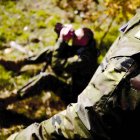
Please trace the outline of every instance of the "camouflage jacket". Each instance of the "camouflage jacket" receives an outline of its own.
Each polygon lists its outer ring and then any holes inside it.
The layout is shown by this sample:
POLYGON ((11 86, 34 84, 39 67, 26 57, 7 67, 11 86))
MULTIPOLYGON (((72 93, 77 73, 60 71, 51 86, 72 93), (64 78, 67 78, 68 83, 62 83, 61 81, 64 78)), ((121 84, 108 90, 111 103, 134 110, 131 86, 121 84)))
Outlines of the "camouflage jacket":
MULTIPOLYGON (((103 61, 95 73, 90 82, 83 92, 79 95, 77 103, 70 104, 67 109, 60 113, 47 120, 46 120, 39 124, 35 123, 31 125, 16 135, 15 135, 10 139, 19 140, 31 140, 35 139, 38 140, 61 139, 83 139, 104 140, 125 139, 127 138, 120 135, 125 133, 128 137, 132 135, 134 139, 136 139, 132 132, 136 124, 140 124, 139 117, 139 106, 140 100, 139 89, 139 80, 133 80, 135 79, 139 79, 140 69, 140 63, 138 59, 140 56, 140 14, 137 14, 133 19, 129 21, 119 38, 115 42, 110 49, 106 55, 103 61)), ((138 133, 139 130, 140 129, 135 129, 138 133)))

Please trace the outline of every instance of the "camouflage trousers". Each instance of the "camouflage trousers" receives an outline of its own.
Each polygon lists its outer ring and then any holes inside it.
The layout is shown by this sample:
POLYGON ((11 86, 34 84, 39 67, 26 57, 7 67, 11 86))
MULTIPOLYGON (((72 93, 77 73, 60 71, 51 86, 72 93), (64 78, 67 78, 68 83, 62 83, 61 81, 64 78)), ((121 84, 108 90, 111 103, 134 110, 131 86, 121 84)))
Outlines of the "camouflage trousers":
POLYGON ((33 95, 41 93, 42 90, 47 90, 52 91, 59 96, 60 96, 61 99, 67 104, 71 102, 72 101, 74 101, 74 97, 72 91, 72 85, 67 83, 62 79, 61 79, 55 75, 53 74, 48 74, 44 72, 43 72, 38 75, 34 77, 24 86, 18 90, 17 94, 19 97, 20 98, 26 98, 30 96, 34 96, 33 95))

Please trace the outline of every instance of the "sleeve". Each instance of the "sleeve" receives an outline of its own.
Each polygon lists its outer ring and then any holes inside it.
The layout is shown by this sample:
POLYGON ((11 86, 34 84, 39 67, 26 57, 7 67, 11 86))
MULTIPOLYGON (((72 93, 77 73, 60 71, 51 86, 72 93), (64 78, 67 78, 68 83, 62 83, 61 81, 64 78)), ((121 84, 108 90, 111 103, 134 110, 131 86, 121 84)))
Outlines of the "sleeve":
POLYGON ((32 140, 35 139, 39 140, 60 139, 89 139, 103 138, 108 140, 109 139, 108 130, 108 126, 107 122, 104 121, 104 117, 109 111, 107 103, 111 95, 112 97, 113 95, 115 90, 121 81, 135 69, 135 63, 133 59, 129 57, 116 57, 118 58, 109 59, 107 63, 102 63, 97 70, 86 89, 79 95, 77 103, 70 104, 67 108, 67 109, 60 113, 47 120, 46 120, 39 124, 36 123, 31 125, 25 129, 23 130, 17 135, 16 136, 14 140, 24 140, 28 139, 32 140), (102 65, 106 64, 104 67, 102 65))
POLYGON ((76 72, 83 69, 84 67, 86 70, 85 66, 87 66, 91 67, 92 63, 90 62, 92 61, 96 62, 96 58, 93 58, 92 53, 90 50, 86 49, 80 54, 77 54, 77 53, 73 56, 68 58, 66 63, 65 64, 64 69, 69 72, 73 72, 76 71, 76 72))
POLYGON ((27 64, 34 64, 39 63, 46 62, 50 63, 52 58, 53 53, 58 49, 63 42, 64 41, 60 38, 59 38, 56 43, 55 46, 50 46, 48 47, 42 51, 37 55, 27 58, 25 62, 27 64))

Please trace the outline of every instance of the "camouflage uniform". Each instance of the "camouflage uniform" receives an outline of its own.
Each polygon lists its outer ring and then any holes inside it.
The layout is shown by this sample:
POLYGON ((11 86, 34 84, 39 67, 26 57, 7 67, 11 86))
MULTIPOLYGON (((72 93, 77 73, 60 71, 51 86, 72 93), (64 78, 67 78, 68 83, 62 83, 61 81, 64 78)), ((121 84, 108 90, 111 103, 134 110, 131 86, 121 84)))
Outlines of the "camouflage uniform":
POLYGON ((35 140, 64 139, 89 139, 108 140, 123 139, 129 138, 138 139, 136 134, 139 134, 139 129, 135 129, 135 125, 139 126, 140 122, 139 119, 140 91, 140 81, 139 77, 140 71, 140 63, 138 59, 140 56, 140 18, 140 14, 138 14, 130 20, 120 36, 115 42, 110 49, 88 85, 83 92, 79 95, 77 103, 69 105, 66 110, 57 114, 48 120, 46 120, 39 124, 35 123, 31 125, 12 138, 12 139, 17 140, 30 140, 37 139, 35 140), (128 137, 122 137, 126 135, 128 137))

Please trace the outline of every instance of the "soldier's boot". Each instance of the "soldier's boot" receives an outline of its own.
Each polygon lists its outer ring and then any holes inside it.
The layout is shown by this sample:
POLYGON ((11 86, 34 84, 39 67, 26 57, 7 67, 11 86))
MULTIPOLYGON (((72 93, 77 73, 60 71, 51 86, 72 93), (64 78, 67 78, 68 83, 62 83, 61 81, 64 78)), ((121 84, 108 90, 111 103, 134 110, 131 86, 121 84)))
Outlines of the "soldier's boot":
POLYGON ((45 73, 40 73, 40 74, 36 76, 32 79, 25 85, 18 90, 17 92, 17 96, 20 98, 24 98, 32 96, 36 94, 42 93, 41 92, 45 87, 45 80, 48 75, 45 73))
POLYGON ((1 65, 7 70, 9 70, 15 72, 19 72, 21 68, 24 64, 24 62, 25 64, 24 59, 18 60, 20 61, 15 61, 7 60, 0 58, 0 65, 1 65))
POLYGON ((18 96, 17 98, 16 94, 12 94, 12 95, 6 98, 1 98, 0 101, 0 110, 2 110, 6 108, 9 104, 14 103, 17 101, 18 101, 18 96))

